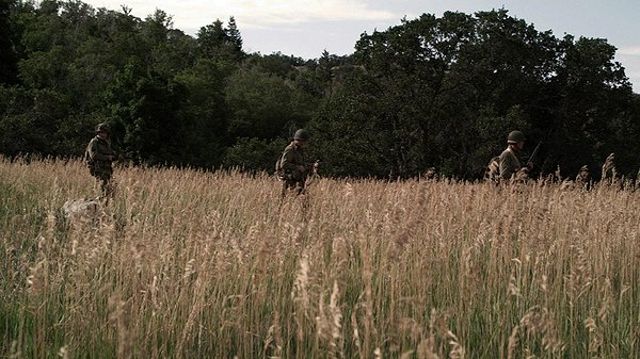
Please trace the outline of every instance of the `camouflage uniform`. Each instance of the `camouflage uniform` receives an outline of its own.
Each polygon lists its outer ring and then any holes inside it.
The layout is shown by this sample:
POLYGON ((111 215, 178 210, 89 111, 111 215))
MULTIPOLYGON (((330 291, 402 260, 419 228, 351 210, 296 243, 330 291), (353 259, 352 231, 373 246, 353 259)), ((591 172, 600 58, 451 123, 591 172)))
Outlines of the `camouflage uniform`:
POLYGON ((308 166, 305 157, 303 148, 292 141, 285 149, 282 155, 281 160, 282 173, 283 187, 282 193, 283 197, 289 189, 294 189, 298 195, 304 192, 305 184, 308 173, 308 166), (304 167, 303 172, 299 167, 304 167))
POLYGON ((510 146, 505 150, 502 153, 499 157, 499 166, 500 178, 503 180, 510 180, 522 167, 514 148, 510 146))
POLYGON ((111 158, 114 156, 114 152, 111 147, 110 141, 103 139, 96 135, 89 143, 85 152, 85 160, 89 167, 90 173, 93 176, 101 183, 101 188, 103 195, 110 195, 112 191, 111 186, 111 182, 113 173, 112 162, 111 158))

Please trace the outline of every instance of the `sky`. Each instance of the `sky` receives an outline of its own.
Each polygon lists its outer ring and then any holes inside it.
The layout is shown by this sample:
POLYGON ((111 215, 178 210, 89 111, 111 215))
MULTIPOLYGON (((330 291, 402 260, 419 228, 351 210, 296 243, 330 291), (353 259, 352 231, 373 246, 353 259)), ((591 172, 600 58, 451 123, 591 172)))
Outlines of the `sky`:
POLYGON ((135 16, 143 18, 160 8, 173 16, 174 27, 193 35, 202 27, 218 19, 226 22, 230 16, 234 16, 242 35, 245 51, 268 54, 279 51, 285 54, 317 59, 325 49, 331 53, 342 55, 352 53, 355 43, 362 33, 385 29, 398 24, 403 17, 413 19, 426 12, 440 16, 445 11, 461 11, 467 13, 503 8, 507 9, 511 15, 525 20, 541 31, 552 30, 556 36, 561 37, 566 33, 576 36, 605 38, 618 49, 616 60, 623 64, 636 92, 640 92, 640 23, 640 0, 464 0, 231 0, 83 0, 95 7, 104 7, 118 11, 124 3, 135 16))

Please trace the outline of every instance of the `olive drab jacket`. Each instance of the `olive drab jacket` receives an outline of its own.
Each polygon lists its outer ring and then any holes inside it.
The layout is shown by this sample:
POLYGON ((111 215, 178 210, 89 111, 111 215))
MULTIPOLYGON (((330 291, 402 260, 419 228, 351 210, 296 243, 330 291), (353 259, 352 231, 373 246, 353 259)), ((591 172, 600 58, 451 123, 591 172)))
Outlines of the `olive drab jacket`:
POLYGON ((499 157, 499 164, 500 178, 503 180, 508 180, 522 168, 520 161, 517 156, 512 147, 508 147, 499 157))
POLYGON ((307 174, 307 164, 303 148, 297 145, 294 141, 285 148, 285 149, 282 155, 280 165, 282 169, 284 179, 291 181, 303 181, 307 174), (304 167, 305 171, 301 171, 300 166, 304 167))
POLYGON ((84 157, 85 161, 90 169, 91 175, 100 178, 105 176, 110 177, 113 173, 111 156, 114 156, 114 152, 109 141, 101 138, 99 136, 95 136, 89 143, 86 149, 84 157))

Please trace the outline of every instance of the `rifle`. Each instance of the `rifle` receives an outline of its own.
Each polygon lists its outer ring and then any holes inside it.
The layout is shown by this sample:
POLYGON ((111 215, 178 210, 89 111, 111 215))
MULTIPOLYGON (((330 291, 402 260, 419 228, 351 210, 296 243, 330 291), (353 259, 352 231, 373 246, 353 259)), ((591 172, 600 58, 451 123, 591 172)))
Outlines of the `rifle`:
POLYGON ((311 184, 315 182, 315 180, 319 179, 318 169, 320 164, 320 160, 317 160, 310 166, 309 171, 310 173, 306 176, 305 177, 305 188, 306 188, 311 184))
POLYGON ((543 144, 544 140, 549 138, 553 132, 554 128, 550 126, 545 134, 538 143, 529 157, 528 162, 529 164, 530 162, 532 166, 534 162, 534 161, 538 155, 542 144, 543 144))
POLYGON ((533 161, 538 154, 538 153, 543 142, 543 140, 540 140, 532 153, 529 158, 527 162, 528 163, 533 163, 533 161))
POLYGON ((540 140, 534 150, 529 157, 529 158, 526 165, 527 171, 528 172, 532 170, 534 166, 534 161, 537 156, 541 146, 543 142, 543 140, 540 140))

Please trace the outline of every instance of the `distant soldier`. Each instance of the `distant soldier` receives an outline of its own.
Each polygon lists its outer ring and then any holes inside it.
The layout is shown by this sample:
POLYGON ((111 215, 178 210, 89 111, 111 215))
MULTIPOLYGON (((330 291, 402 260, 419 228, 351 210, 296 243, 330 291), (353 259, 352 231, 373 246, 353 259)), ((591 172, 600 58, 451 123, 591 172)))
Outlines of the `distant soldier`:
POLYGON ((112 181, 113 170, 112 163, 116 157, 111 147, 110 136, 110 129, 106 124, 102 123, 96 127, 96 136, 92 138, 87 147, 85 153, 84 158, 89 168, 90 174, 100 182, 102 195, 107 198, 113 194, 112 181))
POLYGON ((309 173, 310 167, 306 160, 304 152, 304 148, 310 136, 306 130, 302 129, 295 132, 293 141, 286 147, 281 157, 276 165, 276 172, 278 176, 283 182, 282 196, 284 197, 289 190, 294 190, 297 195, 304 193, 306 180, 309 173))
POLYGON ((576 177, 575 181, 577 184, 584 185, 588 184, 591 180, 590 171, 587 165, 583 165, 580 169, 576 177))
POLYGON ((428 181, 434 181, 438 180, 438 173, 435 167, 430 167, 424 172, 423 177, 428 181))
POLYGON ((498 164, 499 162, 499 172, 501 180, 511 180, 513 176, 522 177, 522 173, 526 173, 533 165, 529 162, 526 167, 522 167, 519 157, 519 155, 523 148, 526 140, 524 134, 520 131, 512 131, 508 136, 508 146, 499 157, 498 164))

